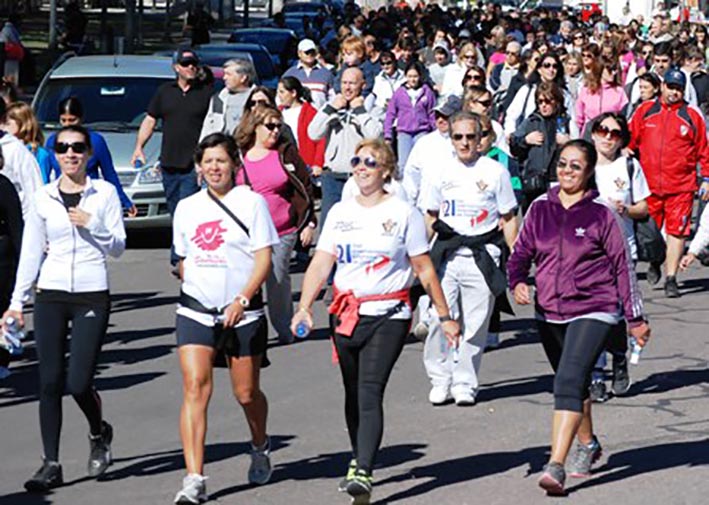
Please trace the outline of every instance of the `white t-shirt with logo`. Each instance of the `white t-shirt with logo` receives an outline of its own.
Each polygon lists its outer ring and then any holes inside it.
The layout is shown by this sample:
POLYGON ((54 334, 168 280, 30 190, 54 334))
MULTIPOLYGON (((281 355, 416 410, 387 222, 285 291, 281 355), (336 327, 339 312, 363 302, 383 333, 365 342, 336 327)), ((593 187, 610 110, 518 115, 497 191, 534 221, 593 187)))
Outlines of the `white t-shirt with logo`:
MULTIPOLYGON (((420 212, 399 198, 390 196, 374 207, 365 207, 359 204, 355 198, 339 202, 331 208, 317 244, 317 249, 335 256, 337 263, 334 284, 340 292, 352 290, 356 297, 368 295, 392 293, 409 287, 413 284, 413 272, 409 258, 429 251, 423 217, 420 212)), ((361 315, 382 315, 398 304, 398 300, 363 302, 359 311, 361 315)), ((399 319, 411 318, 411 309, 407 306, 391 317, 399 319)))
MULTIPOLYGON (((480 158, 472 165, 465 165, 457 157, 440 166, 438 178, 428 178, 422 191, 421 200, 423 208, 438 212, 438 218, 450 226, 459 234, 469 236, 483 235, 499 227, 500 217, 514 210, 518 206, 511 184, 510 174, 500 163, 488 158, 480 158)), ((488 244, 487 249, 494 258, 499 257, 500 252, 498 248, 488 244)), ((470 251, 463 247, 463 251, 470 251)))
MULTIPOLYGON (((601 197, 612 204, 616 201, 621 201, 626 207, 631 205, 630 184, 626 157, 622 156, 611 163, 603 165, 597 163, 595 171, 595 180, 601 197)), ((637 160, 633 160, 634 164, 633 185, 633 197, 636 203, 646 199, 651 193, 642 169, 637 160)), ((632 217, 631 219, 627 214, 622 216, 625 231, 632 258, 637 260, 637 248, 632 217)))
MULTIPOLYGON (((279 239, 264 198, 244 185, 236 187, 221 199, 222 203, 234 213, 249 230, 249 235, 210 198, 205 189, 179 202, 173 220, 173 243, 176 254, 183 259, 184 276, 182 290, 208 308, 221 308, 233 302, 246 285, 253 271, 255 251, 278 244, 279 239)), ((214 316, 179 306, 177 312, 206 326, 214 326, 214 316)), ((247 310, 237 326, 252 322, 265 313, 261 310, 247 310)))

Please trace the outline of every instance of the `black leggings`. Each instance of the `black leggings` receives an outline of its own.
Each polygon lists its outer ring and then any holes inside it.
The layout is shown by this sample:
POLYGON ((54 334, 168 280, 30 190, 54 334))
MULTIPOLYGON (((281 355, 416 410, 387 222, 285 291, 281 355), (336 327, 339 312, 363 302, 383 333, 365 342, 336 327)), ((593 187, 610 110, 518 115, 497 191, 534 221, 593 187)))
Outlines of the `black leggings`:
POLYGON ((351 338, 336 334, 334 340, 339 358, 339 363, 345 390, 345 415, 354 458, 356 459, 358 468, 371 473, 377 452, 381 443, 383 431, 383 396, 390 373, 402 350, 410 325, 410 320, 381 319, 376 317, 362 316, 351 338))
POLYGON ((562 324, 556 324, 543 321, 537 321, 541 340, 548 359, 555 372, 554 387, 554 394, 555 410, 564 410, 578 412, 583 412, 583 402, 589 395, 588 390, 591 380, 591 372, 600 354, 604 350, 611 331, 612 325, 593 319, 579 319, 570 323, 562 324))
POLYGON ((107 329, 110 310, 110 305, 108 292, 86 294, 78 293, 42 292, 37 295, 34 312, 35 337, 39 363, 40 395, 39 407, 41 432, 45 458, 54 461, 58 461, 59 443, 62 419, 62 398, 65 386, 65 355, 70 321, 71 325, 71 336, 66 384, 67 391, 72 395, 88 420, 91 435, 101 434, 102 411, 100 398, 93 387, 93 378, 98 357, 107 329))

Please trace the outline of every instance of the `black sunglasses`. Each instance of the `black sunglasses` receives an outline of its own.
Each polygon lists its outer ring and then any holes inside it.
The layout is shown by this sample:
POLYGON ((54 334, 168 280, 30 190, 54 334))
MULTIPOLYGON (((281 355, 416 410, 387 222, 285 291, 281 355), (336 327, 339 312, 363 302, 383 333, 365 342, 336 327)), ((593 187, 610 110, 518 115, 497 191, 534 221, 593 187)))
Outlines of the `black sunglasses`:
POLYGON ((618 129, 612 129, 604 125, 600 124, 592 128, 592 133, 596 134, 600 136, 609 138, 614 141, 619 141, 622 137, 622 130, 618 129))
POLYGON ((178 63, 179 65, 180 66, 184 68, 191 66, 198 66, 198 62, 195 60, 186 60, 178 63))
POLYGON ((271 103, 267 100, 263 99, 260 99, 256 100, 250 100, 247 105, 250 107, 254 107, 256 105, 268 105, 271 103))
POLYGON ((451 138, 455 141, 460 141, 464 138, 467 140, 472 141, 477 139, 479 135, 476 133, 470 133, 466 134, 458 133, 452 133, 451 138))
POLYGON ((304 55, 305 54, 309 56, 314 56, 317 54, 317 50, 315 49, 310 49, 305 51, 304 50, 304 55))
POLYGON ((371 169, 375 169, 378 167, 378 163, 376 159, 372 157, 365 157, 355 156, 351 158, 350 163, 352 168, 355 168, 362 164, 367 168, 371 169))
POLYGON ((274 130, 282 128, 282 123, 263 123, 263 126, 269 130, 270 131, 274 131, 274 130))
POLYGON ((88 147, 87 143, 83 142, 72 142, 74 143, 57 142, 54 147, 54 151, 58 154, 63 154, 67 153, 70 148, 73 152, 77 154, 83 154, 88 151, 88 147))
POLYGON ((488 99, 486 100, 477 100, 476 102, 482 106, 486 108, 491 106, 493 102, 493 100, 492 99, 488 99))
POLYGON ((384 66, 394 65, 393 64, 395 63, 391 60, 386 60, 388 61, 381 61, 381 65, 384 66))
POLYGON ((542 68, 547 68, 545 69, 552 68, 556 68, 557 66, 558 65, 554 62, 546 62, 542 64, 542 68))

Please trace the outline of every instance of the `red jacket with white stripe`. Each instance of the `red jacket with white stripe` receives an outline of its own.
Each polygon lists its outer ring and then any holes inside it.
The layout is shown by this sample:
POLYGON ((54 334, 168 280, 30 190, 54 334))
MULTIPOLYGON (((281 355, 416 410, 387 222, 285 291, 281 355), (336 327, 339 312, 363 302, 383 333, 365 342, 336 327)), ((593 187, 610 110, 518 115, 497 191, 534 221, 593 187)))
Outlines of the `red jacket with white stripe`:
POLYGON ((629 123, 631 136, 630 149, 639 153, 640 162, 652 193, 659 196, 698 191, 696 166, 700 164, 702 177, 709 177, 709 147, 707 143, 706 123, 702 114, 697 108, 682 102, 670 105, 661 100, 643 102, 636 110, 629 123))

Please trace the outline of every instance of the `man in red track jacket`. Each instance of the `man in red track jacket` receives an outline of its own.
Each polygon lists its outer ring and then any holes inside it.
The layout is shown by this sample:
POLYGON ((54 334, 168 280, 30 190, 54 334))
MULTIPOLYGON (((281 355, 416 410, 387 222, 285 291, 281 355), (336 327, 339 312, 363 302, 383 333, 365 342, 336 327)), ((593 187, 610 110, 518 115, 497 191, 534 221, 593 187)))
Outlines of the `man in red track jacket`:
MULTIPOLYGON (((700 110, 688 104, 682 99, 687 80, 684 73, 674 67, 665 72, 660 98, 641 104, 632 116, 630 123, 631 141, 629 147, 638 154, 652 195, 647 199, 650 214, 660 227, 664 225, 667 235, 667 251, 665 293, 669 297, 680 297, 676 276, 686 237, 690 235, 690 223, 694 195, 699 188, 697 178, 697 164, 701 169, 702 181, 700 194, 703 200, 709 200, 709 147, 707 141, 705 120, 700 110)), ((660 278, 660 265, 651 265, 648 271, 648 281, 654 285, 660 278)))

